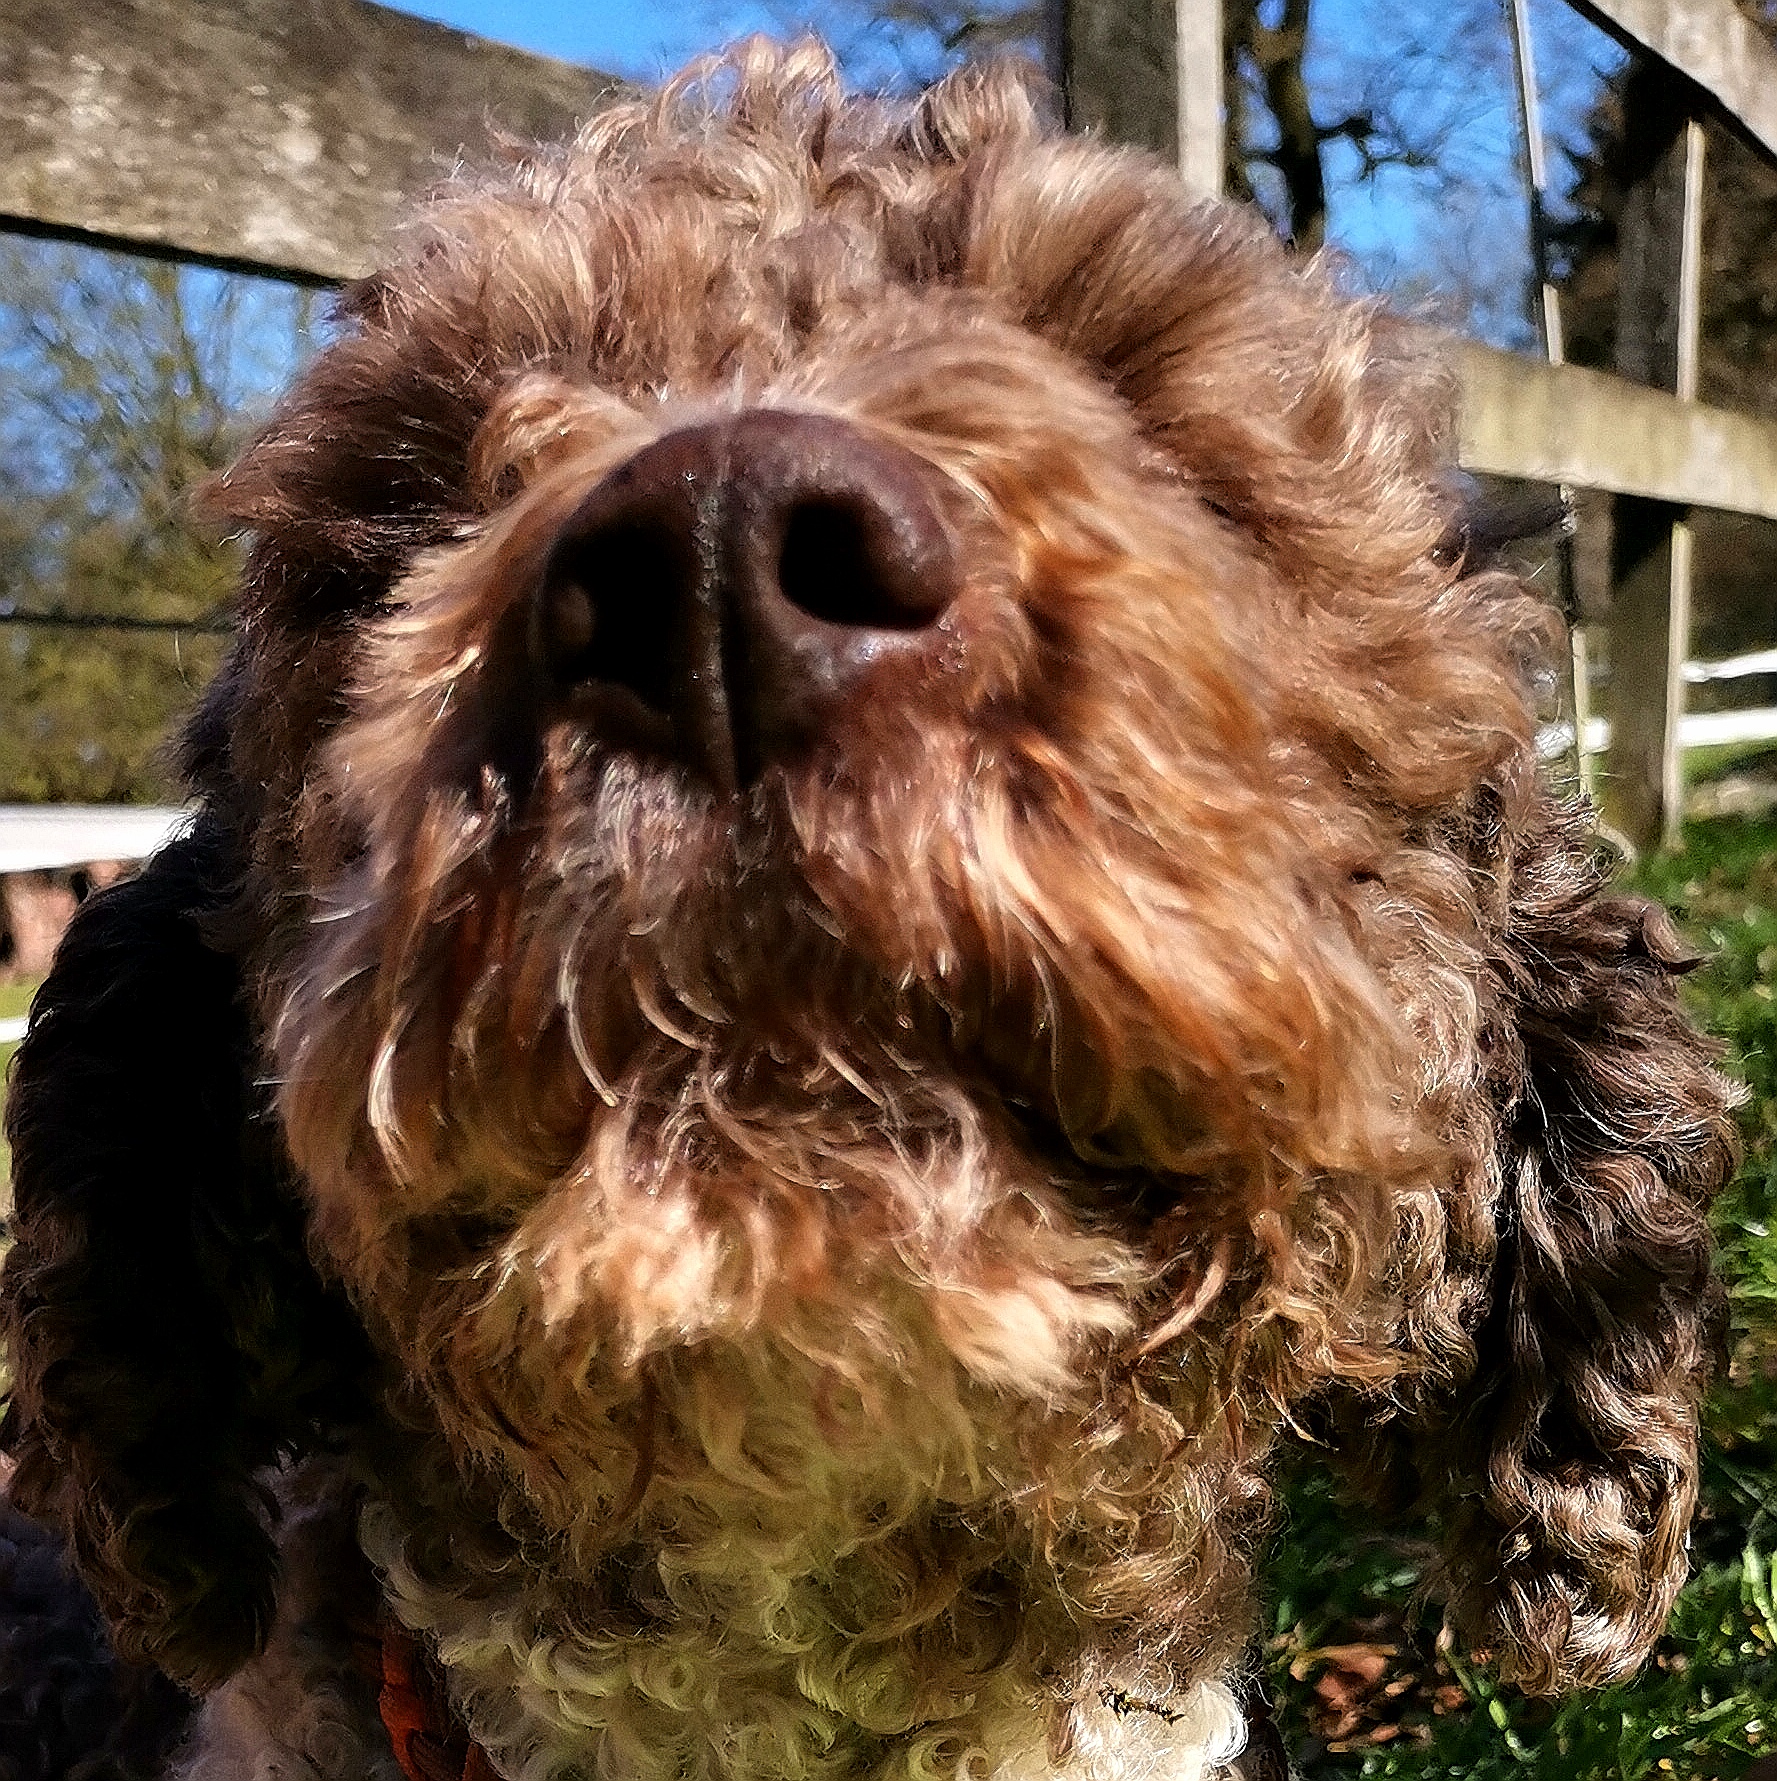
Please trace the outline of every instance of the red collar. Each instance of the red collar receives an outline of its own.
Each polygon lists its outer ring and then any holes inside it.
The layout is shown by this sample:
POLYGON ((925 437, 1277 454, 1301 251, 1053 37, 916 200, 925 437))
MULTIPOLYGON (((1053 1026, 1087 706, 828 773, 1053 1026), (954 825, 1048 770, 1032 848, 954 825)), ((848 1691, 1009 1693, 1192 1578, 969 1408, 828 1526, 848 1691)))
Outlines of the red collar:
POLYGON ((378 1706, 395 1757, 407 1781, 500 1781, 484 1753, 463 1728, 449 1702, 438 1671, 415 1638, 387 1620, 379 1630, 381 1656, 373 1679, 379 1689, 378 1706))

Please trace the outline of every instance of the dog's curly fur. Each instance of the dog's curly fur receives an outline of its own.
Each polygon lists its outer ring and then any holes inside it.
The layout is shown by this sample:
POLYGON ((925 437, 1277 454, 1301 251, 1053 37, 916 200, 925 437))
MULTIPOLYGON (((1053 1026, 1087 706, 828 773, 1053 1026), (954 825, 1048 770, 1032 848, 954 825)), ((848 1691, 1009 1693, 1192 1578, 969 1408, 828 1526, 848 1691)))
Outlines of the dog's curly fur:
MULTIPOLYGON (((484 180, 457 179, 423 215, 213 499, 255 538, 234 653, 187 738, 202 816, 140 879, 85 906, 38 1005, 12 1088, 19 1236, 5 1279, 17 1503, 61 1526, 125 1653, 210 1696, 179 1772, 246 1775, 269 1741, 297 1775, 386 1773, 387 1747, 327 1637, 362 1581, 318 1505, 353 1506, 385 1600, 438 1658, 466 1724, 510 1781, 1194 1775, 1239 1741, 1225 1686, 1250 1631, 1251 1560, 1280 1433, 1314 1434, 1375 1502, 1436 1515, 1456 1625, 1526 1689, 1604 1683, 1641 1662, 1681 1581, 1715 1316, 1705 1209, 1731 1163, 1730 1091, 1674 1000, 1683 957, 1660 911, 1605 891, 1585 819, 1538 782, 1530 691, 1549 621, 1525 588, 1451 550, 1445 383, 1398 326, 1148 159, 1053 133, 1015 71, 967 70, 910 106, 842 99, 822 51, 747 46, 484 180), (844 705, 726 788, 627 734, 537 662, 538 589, 577 513, 655 441, 713 425, 837 429, 868 461, 916 462, 960 578, 928 645, 860 674, 844 705), (350 1485, 303 1464, 344 1449, 350 1485)), ((656 597, 589 564, 600 613, 656 597)))

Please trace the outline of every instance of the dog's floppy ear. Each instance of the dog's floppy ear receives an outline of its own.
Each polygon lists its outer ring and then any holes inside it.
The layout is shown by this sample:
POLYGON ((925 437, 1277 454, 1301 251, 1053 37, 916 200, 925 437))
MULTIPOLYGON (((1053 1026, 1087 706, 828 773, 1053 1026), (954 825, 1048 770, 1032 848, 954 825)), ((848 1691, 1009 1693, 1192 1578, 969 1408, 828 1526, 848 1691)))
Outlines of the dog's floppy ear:
POLYGON ((1505 1674, 1532 1691, 1612 1681, 1635 1670, 1658 1636, 1687 1571, 1687 1532, 1696 1499, 1700 1401, 1718 1366, 1723 1308, 1706 1214, 1738 1156, 1730 1114, 1736 1091, 1712 1068, 1716 1049, 1695 1030, 1676 995, 1676 978, 1692 963, 1663 909, 1640 898, 1608 894, 1579 815, 1546 805, 1543 832, 1521 863, 1496 966, 1515 1033, 1499 1048, 1500 1198, 1490 1309, 1477 1337, 1479 1368, 1459 1412, 1457 1452, 1468 1462, 1445 1512, 1457 1617, 1477 1642, 1497 1646, 1505 1674))
POLYGON ((1474 1647, 1495 1653, 1503 1676, 1533 1693, 1610 1683, 1644 1661, 1687 1574, 1687 1530, 1696 1498, 1700 1401, 1718 1365, 1724 1296, 1712 1273, 1708 1209, 1738 1155, 1731 1114, 1738 1093, 1712 1066, 1716 1053, 1678 1004, 1676 980, 1692 962, 1657 904, 1604 890, 1583 815, 1547 800, 1517 872, 1491 965, 1499 1014, 1486 1033, 1498 1142, 1485 1193, 1455 1210, 1446 1285, 1484 1287, 1484 1311, 1463 1317, 1474 1338, 1473 1373, 1379 1426, 1347 1402, 1337 1436, 1362 1486, 1386 1506, 1432 1508, 1443 1522, 1445 1575, 1454 1623, 1474 1647))
POLYGON ((226 898, 231 867, 223 835, 205 821, 163 850, 139 877, 93 896, 77 913, 41 991, 12 1070, 7 1119, 13 1154, 15 1244, 4 1266, 4 1335, 14 1383, 0 1442, 17 1460, 9 1494, 23 1507, 64 1530, 77 1565, 110 1619, 120 1651, 198 1689, 215 1683, 256 1649, 270 1624, 276 1568, 266 1505, 253 1474, 346 1413, 362 1340, 348 1310, 320 1281, 304 1254, 301 1217, 256 1086, 250 1030, 233 963, 205 941, 205 925, 226 898))

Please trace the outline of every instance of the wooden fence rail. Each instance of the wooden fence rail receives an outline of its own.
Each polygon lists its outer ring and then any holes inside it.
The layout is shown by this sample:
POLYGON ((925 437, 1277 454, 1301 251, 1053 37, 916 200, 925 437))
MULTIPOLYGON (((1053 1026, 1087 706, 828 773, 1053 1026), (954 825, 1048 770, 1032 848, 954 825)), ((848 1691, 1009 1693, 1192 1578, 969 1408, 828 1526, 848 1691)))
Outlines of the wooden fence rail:
POLYGON ((1653 58, 1698 87, 1720 119, 1769 157, 1777 158, 1777 49, 1730 0, 1568 0, 1568 4, 1612 35, 1628 51, 1653 58))
MULTIPOLYGON (((559 136, 599 107, 619 86, 611 77, 502 47, 354 0, 0 0, 0 225, 324 284, 366 272, 403 195, 430 182, 493 124, 518 136, 559 136)), ((1777 426, 1703 406, 1672 390, 1450 342, 1463 387, 1460 460, 1475 471, 1610 491, 1672 515, 1697 505, 1777 519, 1777 426)), ((1052 31, 1073 119, 1165 148, 1200 186, 1217 182, 1220 168, 1220 0, 1059 0, 1052 31)), ((1672 71, 1684 117, 1716 113, 1767 154, 1777 154, 1777 51, 1724 0, 1571 0, 1580 10, 1672 71)), ((1619 634, 1612 650, 1620 674, 1659 681, 1665 703, 1642 722, 1625 718, 1620 683, 1618 733, 1646 731, 1637 762, 1612 761, 1622 820, 1643 840, 1671 831, 1682 697, 1683 627, 1667 614, 1656 646, 1619 634)))
POLYGON ((610 76, 511 49, 356 0, 0 0, 0 225, 314 283, 338 282, 365 273, 403 199, 438 179, 465 145, 485 144, 489 122, 524 138, 560 137, 595 110, 618 86, 610 76))

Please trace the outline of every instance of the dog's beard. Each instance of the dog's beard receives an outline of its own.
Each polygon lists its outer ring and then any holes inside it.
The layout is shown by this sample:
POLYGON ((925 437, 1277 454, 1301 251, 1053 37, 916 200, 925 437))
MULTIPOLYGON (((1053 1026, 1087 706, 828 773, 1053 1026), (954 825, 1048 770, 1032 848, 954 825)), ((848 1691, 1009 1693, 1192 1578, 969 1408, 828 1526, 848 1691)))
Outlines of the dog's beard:
MULTIPOLYGON (((893 1623, 870 1589, 931 1570, 955 1598, 893 1646, 916 1703, 974 1687, 984 1659, 967 1605, 979 1567, 937 1558, 958 1521, 1019 1602, 1018 1689, 1078 1701, 1148 1675, 1161 1699, 1233 1654, 1270 1435, 1314 1381, 1388 1373, 1376 1285, 1402 1193, 1424 1190, 1402 1037, 1279 777, 1248 653, 1208 648, 1161 660, 1148 627, 1178 623, 1191 571, 1069 574, 1038 624, 978 590, 975 667, 999 650, 1003 672, 861 707, 827 749, 774 765, 738 800, 720 800, 675 765, 609 744, 591 724, 541 720, 519 771, 504 767, 500 551, 525 525, 420 571, 323 766, 352 849, 321 870, 318 920, 269 974, 283 1124, 314 1203, 316 1235, 464 1469, 513 1480, 550 1556, 594 1602, 626 1541, 676 1564, 689 1528, 749 1530, 731 1556, 759 1600, 788 1588, 813 1620, 893 1623)), ((725 1558, 671 1612, 735 1626, 725 1558)))
MULTIPOLYGON (((590 785, 588 796, 549 800, 513 882, 442 888, 443 915, 425 923, 376 890, 345 888, 339 920, 317 925, 285 1013, 292 1137, 319 1204, 323 1241, 423 1375, 488 1381, 516 1364, 536 1376, 510 1382, 516 1403, 539 1399, 538 1443, 558 1450, 564 1394, 589 1400, 576 1425, 595 1426, 633 1389, 636 1365, 660 1350, 773 1329, 851 1371, 860 1352, 899 1357, 916 1302, 972 1377, 1043 1399, 1071 1381, 1079 1343, 1126 1327, 1144 1262, 1103 1216, 1120 1171, 1088 1171, 1034 1110, 1011 1105, 992 1088, 979 1014, 965 1052, 944 1002, 914 981, 892 981, 838 934, 835 914, 785 862, 796 817, 780 786, 763 789, 738 820, 675 775, 622 756, 588 759, 580 749, 548 770, 590 785), (403 925, 418 941, 392 995, 378 966, 403 925)), ((477 850, 461 869, 478 876, 489 863, 477 850)))
POLYGON ((1212 1383, 1183 1362, 1137 1389, 1116 1358, 1164 1269, 1111 1215, 1081 1210, 1092 1170, 1021 1125, 933 1007, 868 965, 784 856, 791 809, 766 797, 739 823, 634 762, 605 761, 588 800, 560 807, 559 874, 529 873, 499 979, 477 978, 449 1024, 459 1062, 448 1117, 458 1145, 410 1164, 413 1190, 435 1193, 448 1166, 463 1202, 381 1229, 360 1269, 448 1437, 522 1490, 474 1526, 541 1524, 518 1599, 464 1582, 460 1549, 427 1569, 424 1529, 463 1511, 377 1523, 398 1603, 462 1663, 477 1730, 499 1751, 601 1732, 632 1739, 661 1773, 717 1724, 753 1727, 734 1772, 860 1774, 945 1742, 1006 1755, 1059 1729, 1135 1680, 1169 1711, 1242 1635, 1245 1574, 1239 1499, 1255 1517, 1263 1494, 1225 1441, 1202 1434, 1212 1383), (664 1713, 651 1696, 663 1640, 698 1681, 699 1709, 664 1713), (563 1132, 573 1154, 515 1176, 518 1135, 563 1132), (563 1629, 585 1630, 597 1664, 563 1629))
POLYGON ((919 1303, 954 1361, 979 1382, 1043 1400, 1077 1377, 1079 1355, 1171 1308, 1179 1333, 1231 1277, 1255 1271, 1236 1234, 1264 1225, 1275 1249, 1298 1214, 1313 1232, 1284 1259, 1328 1277, 1293 1297, 1324 1343, 1362 1282, 1377 1204, 1408 1152, 1388 1090, 1389 1037, 1349 945, 1281 869, 1227 883, 1227 850, 1196 875, 1124 819, 1121 862, 1058 820, 1083 794, 1035 785, 1029 759, 995 764, 977 740, 929 735, 920 774, 769 775, 737 813, 666 768, 571 737, 546 747, 528 813, 422 790, 394 840, 372 841, 298 955, 278 1030, 286 1129, 317 1202, 321 1241, 420 1375, 446 1382, 532 1358, 540 1445, 559 1450, 562 1381, 626 1381, 640 1359, 663 1348, 796 1326, 820 1308, 894 1354, 893 1322, 919 1303), (1288 973, 1215 927, 1223 918, 1288 960, 1288 973))
MULTIPOLYGON (((583 794, 543 801, 521 871, 478 899, 450 890, 395 999, 357 957, 388 958, 393 902, 369 884, 315 933, 289 1002, 289 1097, 327 1248, 382 1326, 456 1453, 521 1491, 475 1525, 539 1525, 524 1602, 499 1599, 503 1625, 530 1617, 541 1648, 575 1615, 623 1674, 668 1624, 712 1692, 714 1716, 790 1742, 754 1766, 779 1772, 838 1708, 826 1770, 857 1773, 890 1736, 933 1725, 997 1749, 1033 1739, 1032 1698, 1087 1712, 1107 1690, 1169 1701, 1241 1636, 1245 1526, 1264 1494, 1208 1411, 1219 1386, 1193 1356, 1136 1379, 1125 1353, 1142 1309, 1167 1292, 1183 1246, 1149 1244, 1138 1171, 1082 1161, 1066 1142, 1058 1103, 1039 1096, 1030 1035, 1054 1033, 1059 1007, 1037 1014, 1013 983, 966 982, 967 1027, 941 994, 945 980, 883 971, 809 867, 808 843, 827 819, 856 834, 857 810, 819 812, 775 780, 737 818, 659 767, 578 748, 552 768, 583 794), (785 1651, 801 1652, 801 1694, 827 1703, 783 1722, 785 1651), (332 1094, 360 1059, 370 1093, 332 1094), (1082 1652, 1082 1603, 1102 1635, 1082 1652), (867 1652, 843 1628, 881 1629, 867 1652)), ((496 1652, 458 1548, 427 1562, 426 1513, 383 1523, 377 1549, 405 1613, 486 1668, 484 1733, 494 1748, 531 1741, 572 1689, 496 1652)), ((570 1710, 670 1751, 687 1735, 605 1670, 570 1710)), ((1179 1113, 1170 1142, 1203 1148, 1179 1113)), ((397 1504, 428 1495, 404 1479, 390 1488, 397 1504)), ((906 881, 902 912, 932 887, 906 881)))

